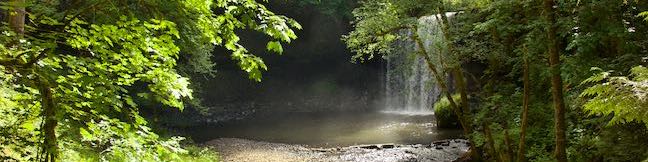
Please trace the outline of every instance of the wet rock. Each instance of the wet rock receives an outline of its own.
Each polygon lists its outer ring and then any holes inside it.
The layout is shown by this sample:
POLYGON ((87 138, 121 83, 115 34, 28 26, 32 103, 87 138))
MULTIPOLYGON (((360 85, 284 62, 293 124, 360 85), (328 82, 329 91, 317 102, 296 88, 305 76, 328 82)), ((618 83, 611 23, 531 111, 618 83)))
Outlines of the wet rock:
POLYGON ((367 149, 380 149, 380 147, 376 145, 367 145, 365 146, 358 146, 358 148, 367 149))
POLYGON ((381 148, 386 149, 394 148, 395 146, 392 144, 384 144, 386 145, 381 145, 381 148))
POLYGON ((434 141, 436 142, 432 142, 432 144, 439 145, 443 143, 446 143, 448 141, 434 141))

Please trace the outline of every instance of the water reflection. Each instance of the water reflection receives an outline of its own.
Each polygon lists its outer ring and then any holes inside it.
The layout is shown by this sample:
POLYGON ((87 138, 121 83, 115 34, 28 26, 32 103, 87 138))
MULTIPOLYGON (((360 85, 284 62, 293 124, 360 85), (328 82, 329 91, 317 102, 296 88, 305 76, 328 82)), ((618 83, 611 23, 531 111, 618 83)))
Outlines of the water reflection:
POLYGON ((458 138, 460 130, 438 130, 433 115, 405 115, 389 113, 346 112, 342 113, 307 113, 285 112, 283 113, 262 113, 256 114, 250 119, 228 122, 215 125, 194 127, 187 129, 188 135, 198 142, 202 142, 222 137, 235 138, 243 138, 257 140, 295 144, 303 144, 318 147, 346 146, 359 144, 382 143, 412 144, 419 143, 428 143, 436 140, 452 138, 458 138))

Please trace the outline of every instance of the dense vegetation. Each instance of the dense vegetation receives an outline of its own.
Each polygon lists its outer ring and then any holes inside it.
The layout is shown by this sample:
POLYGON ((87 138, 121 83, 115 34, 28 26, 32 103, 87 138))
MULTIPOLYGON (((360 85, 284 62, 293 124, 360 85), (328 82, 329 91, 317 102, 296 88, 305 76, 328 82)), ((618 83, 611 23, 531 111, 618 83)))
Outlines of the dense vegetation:
POLYGON ((72 161, 214 161, 217 157, 213 152, 199 148, 186 149, 180 146, 181 137, 161 137, 149 128, 147 120, 140 115, 141 103, 158 103, 146 108, 176 108, 182 110, 186 101, 192 101, 192 92, 188 77, 192 75, 207 75, 213 73, 212 51, 216 48, 225 48, 232 60, 237 62, 240 68, 249 74, 249 78, 260 81, 262 71, 267 69, 262 59, 252 54, 241 43, 237 31, 248 30, 264 33, 268 38, 267 51, 282 53, 282 41, 287 43, 296 38, 294 30, 302 28, 296 21, 270 11, 260 2, 249 0, 197 0, 177 1, 157 0, 135 1, 105 0, 12 0, 0 3, 3 9, 0 42, 0 131, 0 161, 57 161, 61 159, 72 161))
POLYGON ((443 90, 444 103, 450 106, 458 117, 466 138, 472 140, 471 159, 493 161, 587 161, 639 161, 648 159, 648 134, 647 125, 648 91, 647 66, 648 48, 647 39, 648 25, 643 16, 648 15, 648 3, 641 1, 602 0, 598 1, 528 0, 465 1, 383 0, 364 0, 354 11, 354 30, 342 38, 354 53, 353 60, 362 61, 373 58, 377 55, 389 55, 399 48, 393 42, 400 40, 411 40, 417 44, 417 50, 411 54, 424 58, 438 85, 443 90), (430 45, 442 48, 427 47, 419 31, 433 25, 423 24, 418 19, 424 16, 436 17, 440 31, 442 43, 430 45), (483 75, 471 74, 464 67, 470 64, 484 65, 483 75), (467 85, 468 81, 476 81, 478 89, 474 90, 467 85), (451 18, 446 12, 457 12, 451 18), (452 82, 447 82, 447 76, 452 76, 452 82), (460 97, 452 97, 452 93, 458 93, 460 97), (409 29, 411 34, 402 34, 409 29))
MULTIPOLYGON (((648 2, 608 0, 586 1, 558 0, 471 0, 359 0, 289 0, 281 3, 293 7, 313 6, 325 14, 353 19, 353 30, 342 38, 353 53, 352 60, 363 62, 381 55, 393 55, 399 49, 395 41, 406 40, 416 43, 416 50, 411 55, 423 58, 443 95, 434 108, 443 125, 450 127, 458 125, 472 144, 468 159, 493 161, 648 161, 648 11, 648 2), (421 24, 421 17, 433 17, 438 24, 421 24), (470 65, 484 66, 478 74, 466 69, 470 65), (420 34, 432 25, 439 28, 437 33, 420 34), (438 42, 428 44, 431 34, 438 42)), ((214 76, 214 55, 226 55, 253 80, 260 81, 262 72, 268 69, 263 59, 243 46, 241 32, 255 32, 265 36, 263 47, 269 52, 282 54, 284 45, 297 38, 295 30, 302 28, 295 20, 272 12, 265 6, 266 0, 10 0, 0 2, 0 72, 0 161, 216 161, 218 154, 209 149, 185 145, 182 137, 169 137, 150 127, 155 124, 142 116, 142 111, 164 109, 206 109, 195 94, 203 90, 192 78, 214 76)))

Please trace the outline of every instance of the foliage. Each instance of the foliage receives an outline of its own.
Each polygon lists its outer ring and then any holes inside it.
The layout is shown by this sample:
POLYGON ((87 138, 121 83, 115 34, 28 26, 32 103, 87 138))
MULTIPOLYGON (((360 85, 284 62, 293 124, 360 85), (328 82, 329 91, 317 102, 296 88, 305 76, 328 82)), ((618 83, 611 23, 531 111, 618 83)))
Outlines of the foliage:
POLYGON ((588 111, 592 114, 601 115, 613 115, 614 117, 610 120, 610 124, 617 124, 631 122, 635 121, 644 123, 648 125, 648 97, 648 68, 642 66, 638 66, 631 69, 630 76, 628 77, 623 76, 619 77, 614 77, 610 76, 613 71, 601 72, 583 81, 583 84, 596 83, 596 84, 587 88, 582 92, 581 97, 587 97, 592 96, 594 97, 584 104, 584 109, 588 111))
MULTIPOLYGON (((3 136, 0 136, 0 149, 2 152, 0 155, 0 159, 14 159, 18 161, 27 161, 31 159, 35 159, 35 156, 39 151, 38 145, 41 139, 38 137, 40 133, 38 130, 41 122, 38 117, 39 108, 36 102, 33 102, 34 97, 24 92, 17 91, 7 83, 12 80, 11 76, 4 74, 1 74, 2 82, 0 90, 0 120, 0 132, 3 136)), ((30 89, 33 91, 38 91, 36 90, 30 89)))
MULTIPOLYGON (((457 117, 447 98, 442 98, 434 104, 434 110, 435 118, 437 122, 437 126, 441 128, 455 128, 459 126, 459 122, 457 117)), ((452 96, 454 100, 459 100, 460 97, 459 94, 455 94, 452 96)))
MULTIPOLYGON (((524 157, 528 161, 553 161, 554 123, 550 78, 552 72, 547 59, 548 21, 542 11, 544 7, 542 1, 518 1, 514 0, 492 1, 431 1, 401 0, 381 0, 377 1, 361 1, 359 7, 354 10, 354 30, 342 38, 353 53, 352 60, 362 61, 380 55, 398 54, 399 47, 394 43, 413 34, 406 29, 416 29, 423 40, 429 39, 421 31, 428 31, 433 25, 423 25, 416 23, 423 17, 439 13, 438 8, 444 8, 448 11, 460 11, 450 22, 448 42, 452 45, 454 53, 439 52, 439 59, 435 58, 437 51, 427 51, 435 66, 451 65, 455 62, 465 67, 484 66, 483 72, 472 73, 475 85, 470 94, 473 105, 470 111, 475 128, 468 137, 481 148, 485 160, 506 161, 515 156, 512 150, 517 150, 520 132, 523 91, 522 74, 526 60, 528 59, 530 87, 530 100, 524 157), (490 139, 485 132, 487 127, 491 132, 490 139)), ((648 45, 646 38, 648 28, 645 21, 647 2, 603 0, 599 1, 555 1, 557 41, 561 64, 559 68, 562 79, 566 106, 568 158, 580 161, 637 161, 647 158, 643 151, 647 148, 643 139, 638 139, 644 132, 633 134, 631 130, 645 131, 646 126, 635 122, 645 122, 646 93, 645 72, 644 62, 648 45), (589 71, 592 67, 615 70, 591 76, 589 71), (610 127, 600 127, 607 123, 615 124, 610 127), (633 150, 624 152, 624 146, 633 150), (640 146, 631 141, 644 144, 640 146), (624 72, 632 68, 629 74, 624 72), (596 150, 591 153, 587 150, 596 150)))
MULTIPOLYGON (((279 53, 282 53, 280 42, 289 42, 297 37, 293 29, 301 29, 301 26, 294 20, 281 15, 277 15, 270 11, 263 5, 255 1, 242 0, 228 1, 223 1, 219 0, 214 3, 210 1, 204 1, 186 2, 186 8, 188 11, 182 15, 188 22, 178 24, 186 25, 187 31, 192 33, 182 34, 185 38, 181 39, 196 46, 212 44, 223 47, 231 52, 231 58, 237 61, 241 69, 248 73, 250 78, 260 82, 262 70, 267 70, 267 67, 260 57, 249 53, 247 49, 239 43, 240 39, 236 34, 237 31, 247 29, 256 31, 264 34, 272 39, 268 44, 268 50, 279 53), (199 33, 198 37, 191 35, 199 33), (224 13, 218 13, 220 9, 224 13)), ((195 51, 191 48, 187 48, 189 54, 198 55, 198 61, 209 61, 213 47, 203 51, 195 51)), ((209 66, 197 68, 199 72, 213 72, 213 69, 203 69, 211 67, 211 64, 207 63, 209 66)), ((196 66, 190 61, 189 65, 196 66)))
POLYGON ((354 24, 355 30, 351 31, 348 35, 343 36, 343 40, 351 51, 355 53, 351 60, 358 61, 362 61, 373 58, 375 54, 386 54, 390 53, 392 45, 399 37, 394 32, 401 29, 407 28, 409 24, 414 23, 416 19, 405 17, 407 16, 400 13, 395 5, 386 0, 379 1, 362 1, 360 7, 354 9, 353 13, 355 18, 354 24))
MULTIPOLYGON (((59 125, 54 125, 62 159, 76 159, 80 161, 175 161, 187 159, 187 151, 180 146, 181 137, 163 138, 147 127, 148 123, 139 113, 141 99, 162 103, 159 107, 184 108, 184 100, 189 100, 193 97, 189 79, 185 77, 187 72, 210 73, 212 64, 209 59, 214 46, 219 46, 231 51, 231 56, 252 79, 260 81, 261 71, 267 69, 261 58, 250 53, 239 43, 238 30, 247 29, 263 33, 269 37, 268 50, 278 53, 282 52, 281 42, 289 42, 297 37, 293 29, 302 28, 294 20, 267 10, 260 2, 248 0, 220 1, 199 0, 183 1, 163 1, 151 0, 134 3, 122 1, 48 1, 30 0, 24 4, 12 3, 2 3, 2 9, 25 7, 28 12, 24 33, 18 33, 7 26, 1 26, 0 47, 0 113, 0 131, 3 135, 0 139, 0 160, 32 161, 42 160, 43 123, 52 119, 59 125), (45 100, 53 101, 54 117, 43 112, 45 100), (43 90, 49 90, 54 94, 50 96, 43 94, 43 90), (177 69, 179 63, 186 67, 177 69)), ((203 158, 215 158, 211 153, 203 158)))

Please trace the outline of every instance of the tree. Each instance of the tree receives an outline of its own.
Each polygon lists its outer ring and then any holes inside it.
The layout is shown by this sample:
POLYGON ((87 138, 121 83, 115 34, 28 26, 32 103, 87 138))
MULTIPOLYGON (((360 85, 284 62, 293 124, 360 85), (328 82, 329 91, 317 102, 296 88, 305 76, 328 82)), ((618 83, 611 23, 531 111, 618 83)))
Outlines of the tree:
MULTIPOLYGON (((384 55, 388 55, 394 50, 401 50, 393 47, 394 40, 412 40, 416 45, 415 55, 422 58, 438 84, 443 94, 458 117, 465 134, 468 137, 472 131, 472 127, 468 99, 467 89, 463 72, 461 66, 463 60, 459 59, 447 59, 450 58, 460 58, 454 50, 454 44, 450 42, 453 39, 450 33, 450 25, 445 10, 446 7, 442 1, 392 0, 382 0, 378 1, 362 1, 359 7, 354 10, 353 14, 356 19, 354 22, 354 30, 347 35, 343 36, 348 48, 355 52, 352 60, 361 62, 365 60, 374 58, 374 54, 384 55), (443 35, 442 39, 438 40, 443 46, 447 48, 447 52, 439 51, 430 51, 419 34, 420 24, 419 17, 426 15, 435 15, 436 20, 441 29, 440 33, 431 33, 443 35), (445 71, 452 71, 460 96, 460 103, 454 100, 445 79, 446 76, 445 71), (404 35, 399 33, 405 31, 409 31, 410 35, 404 35), (438 59, 431 59, 436 54, 438 59)), ((471 155, 473 158, 478 159, 478 154, 473 144, 471 155)))
POLYGON ((265 34, 272 39, 267 46, 269 51, 282 53, 280 42, 289 42, 297 37, 292 29, 300 29, 299 23, 284 16, 274 14, 257 1, 143 1, 138 3, 104 0, 60 2, 56 1, 31 1, 17 0, 6 4, 15 11, 10 20, 10 28, 2 25, 3 34, 0 38, 0 68, 2 72, 2 91, 14 95, 2 97, 0 110, 8 113, 9 120, 22 127, 20 129, 1 124, 3 133, 9 133, 7 138, 0 139, 4 151, 0 156, 4 159, 57 161, 62 153, 68 158, 90 156, 78 153, 82 151, 104 151, 99 156, 104 160, 131 159, 139 161, 155 161, 175 159, 183 150, 178 143, 181 138, 163 140, 148 128, 146 120, 139 115, 137 101, 134 97, 134 89, 147 89, 137 95, 163 104, 168 107, 183 109, 183 101, 192 98, 189 79, 180 75, 176 69, 177 61, 181 56, 211 55, 212 46, 219 46, 231 51, 231 56, 252 79, 260 80, 262 70, 267 69, 261 58, 251 54, 240 43, 236 31, 243 29, 254 30, 265 34), (38 141, 42 136, 44 140, 42 151, 34 151, 38 141), (42 121, 36 116, 14 116, 22 114, 40 114, 42 121), (16 137, 27 142, 13 142, 16 137), (200 46, 202 50, 194 51, 192 47, 200 46), (24 10, 28 10, 29 16, 24 16, 24 10), (36 133, 43 130, 44 134, 36 133))
POLYGON ((520 131, 520 137, 518 149, 517 154, 517 161, 522 162, 525 160, 525 150, 526 144, 525 146, 526 138, 526 132, 528 120, 529 105, 530 99, 530 89, 529 68, 529 61, 528 56, 524 58, 523 77, 524 90, 523 105, 521 122, 520 131))
MULTIPOLYGON (((631 68, 628 76, 610 76, 615 72, 612 70, 603 72, 601 68, 594 67, 590 70, 599 72, 598 73, 582 81, 580 85, 595 84, 586 88, 579 96, 583 98, 589 98, 587 102, 583 105, 584 109, 592 115, 611 115, 614 117, 609 121, 609 125, 614 125, 622 123, 629 123, 634 121, 648 124, 648 120, 645 115, 648 110, 644 109, 648 106, 648 101, 646 98, 648 94, 648 69, 644 66, 640 65, 631 68)), ((637 15, 644 18, 645 21, 648 21, 648 12, 642 12, 637 15)), ((646 63, 646 58, 642 58, 644 63, 646 63)))
MULTIPOLYGON (((462 91, 461 105, 465 108, 460 108, 453 98, 444 78, 446 75, 441 71, 448 71, 439 65, 445 65, 444 59, 433 60, 430 55, 437 54, 441 59, 447 54, 434 51, 428 51, 426 46, 418 33, 419 26, 418 17, 429 13, 436 13, 444 10, 425 10, 425 7, 429 7, 443 4, 439 2, 419 2, 415 0, 383 0, 381 1, 364 1, 360 3, 360 7, 355 9, 353 13, 356 19, 354 23, 354 30, 342 38, 347 45, 356 54, 351 58, 356 61, 361 61, 374 58, 374 54, 389 55, 392 50, 399 50, 392 47, 395 40, 412 40, 417 46, 414 54, 424 59, 430 71, 453 109, 459 118, 465 133, 470 133, 470 124, 467 123, 467 118, 463 116, 467 110, 466 95, 465 91, 462 91), (399 32, 409 30, 412 34, 409 36, 400 35, 399 32), (418 6, 409 5, 414 3, 423 4, 418 6)), ((438 19, 442 26, 446 41, 449 37, 447 33, 447 18, 438 19)), ((444 67, 454 69, 455 75, 460 74, 456 63, 451 67, 444 67)), ((463 77, 457 77, 457 83, 463 83, 463 77)), ((441 41, 448 46, 453 46, 449 43, 441 41)))
POLYGON ((566 147, 567 140, 566 138, 565 107, 563 91, 563 85, 560 70, 560 50, 557 38, 557 34, 556 15, 554 10, 555 2, 552 0, 544 0, 543 9, 547 22, 547 45, 550 70, 551 74, 552 94, 554 110, 555 134, 555 155, 558 162, 567 162, 566 147))

